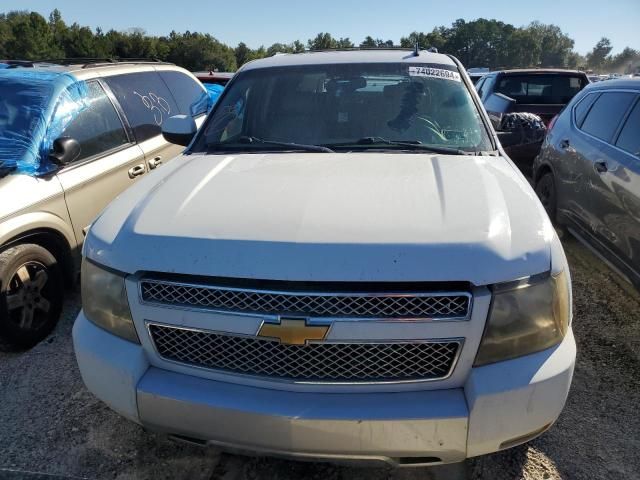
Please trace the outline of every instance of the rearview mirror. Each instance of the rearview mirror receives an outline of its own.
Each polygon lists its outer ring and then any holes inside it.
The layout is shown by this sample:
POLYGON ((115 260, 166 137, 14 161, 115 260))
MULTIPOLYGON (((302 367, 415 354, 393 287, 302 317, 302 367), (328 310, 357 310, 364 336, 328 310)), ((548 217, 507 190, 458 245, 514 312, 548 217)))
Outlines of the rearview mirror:
POLYGON ((197 127, 193 118, 188 115, 175 115, 165 120, 162 126, 162 135, 168 142, 179 145, 186 146, 191 142, 197 130, 197 127))
POLYGON ((62 137, 55 139, 48 157, 56 164, 61 166, 66 165, 76 160, 80 155, 81 151, 81 147, 78 141, 70 137, 62 137))

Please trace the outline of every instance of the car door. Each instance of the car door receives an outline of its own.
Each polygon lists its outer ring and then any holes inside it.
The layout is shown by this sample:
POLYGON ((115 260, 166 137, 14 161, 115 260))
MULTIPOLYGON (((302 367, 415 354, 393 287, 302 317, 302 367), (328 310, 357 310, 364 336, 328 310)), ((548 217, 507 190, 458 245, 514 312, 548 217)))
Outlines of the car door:
POLYGON ((591 219, 590 202, 592 191, 590 185, 593 180, 593 164, 602 145, 601 141, 590 135, 584 134, 581 130, 582 125, 591 108, 600 95, 600 90, 585 95, 567 109, 557 120, 553 128, 548 132, 546 141, 551 144, 551 148, 545 149, 553 165, 558 198, 558 214, 575 226, 586 232, 590 232, 591 219))
POLYGON ((66 203, 78 244, 82 243, 88 227, 104 207, 116 196, 129 186, 146 171, 143 152, 135 143, 128 133, 122 118, 108 94, 97 79, 86 82, 86 97, 83 105, 66 125, 59 136, 71 137, 79 142, 81 149, 80 156, 72 163, 62 168, 57 174, 63 189, 66 203))
POLYGON ((581 166, 584 184, 585 195, 580 197, 584 204, 584 210, 587 232, 594 237, 601 252, 616 264, 616 259, 611 256, 620 257, 622 252, 620 247, 624 241, 620 236, 621 232, 619 223, 628 221, 628 215, 624 213, 626 209, 622 204, 621 195, 626 189, 628 171, 620 161, 621 156, 614 145, 622 124, 638 97, 634 92, 622 91, 604 91, 593 103, 580 128, 580 132, 584 139, 583 143, 578 144, 575 148, 582 158, 581 166))
POLYGON ((613 142, 605 146, 603 150, 603 160, 607 169, 599 175, 601 184, 599 189, 607 191, 606 203, 595 206, 602 209, 604 235, 609 241, 615 252, 628 269, 634 270, 632 276, 636 276, 640 281, 640 101, 636 95, 636 99, 613 142))
POLYGON ((171 116, 181 113, 171 93, 164 82, 151 66, 147 70, 109 76, 104 79, 121 105, 132 128, 135 138, 143 152, 148 169, 152 170, 178 155, 185 148, 167 142, 161 134, 161 127, 164 121, 171 116))

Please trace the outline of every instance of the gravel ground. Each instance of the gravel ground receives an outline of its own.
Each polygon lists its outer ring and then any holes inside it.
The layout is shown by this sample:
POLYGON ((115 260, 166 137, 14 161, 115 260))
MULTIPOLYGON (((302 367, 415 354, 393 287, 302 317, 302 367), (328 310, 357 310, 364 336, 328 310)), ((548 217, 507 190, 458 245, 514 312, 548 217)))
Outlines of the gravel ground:
POLYGON ((174 443, 143 430, 138 426, 121 418, 98 401, 84 388, 76 366, 71 340, 71 328, 79 307, 79 295, 74 293, 67 303, 59 326, 49 338, 30 351, 22 353, 0 352, 0 478, 57 478, 178 479, 238 480, 277 479, 443 479, 640 479, 640 417, 637 413, 640 397, 640 297, 572 238, 564 240, 574 281, 574 325, 579 351, 573 384, 565 410, 553 429, 528 445, 470 461, 466 464, 437 469, 381 470, 236 456, 174 443))

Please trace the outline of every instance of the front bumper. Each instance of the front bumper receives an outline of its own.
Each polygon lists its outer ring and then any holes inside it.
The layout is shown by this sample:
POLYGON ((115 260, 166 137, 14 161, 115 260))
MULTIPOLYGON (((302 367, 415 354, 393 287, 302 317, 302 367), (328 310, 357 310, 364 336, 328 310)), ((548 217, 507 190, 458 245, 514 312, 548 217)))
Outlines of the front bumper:
POLYGON ((570 330, 562 343, 551 349, 521 358, 472 369, 463 388, 386 393, 319 393, 283 391, 228 383, 172 372, 150 366, 142 347, 116 337, 90 323, 81 311, 74 326, 73 335, 75 351, 83 379, 89 390, 119 413, 147 428, 238 450, 296 457, 335 460, 348 459, 382 461, 394 464, 441 463, 458 462, 468 457, 492 452, 528 439, 554 422, 563 408, 571 381, 576 353, 573 335, 570 330))

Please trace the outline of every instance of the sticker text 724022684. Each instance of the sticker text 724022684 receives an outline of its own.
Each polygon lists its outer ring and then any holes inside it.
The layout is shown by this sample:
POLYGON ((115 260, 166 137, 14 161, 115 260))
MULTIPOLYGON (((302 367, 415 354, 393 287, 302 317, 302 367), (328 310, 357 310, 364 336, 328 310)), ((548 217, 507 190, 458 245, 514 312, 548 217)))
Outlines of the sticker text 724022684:
POLYGON ((430 67, 414 66, 410 66, 408 72, 410 76, 416 76, 437 78, 455 81, 460 82, 461 80, 460 74, 457 72, 449 70, 430 67))

